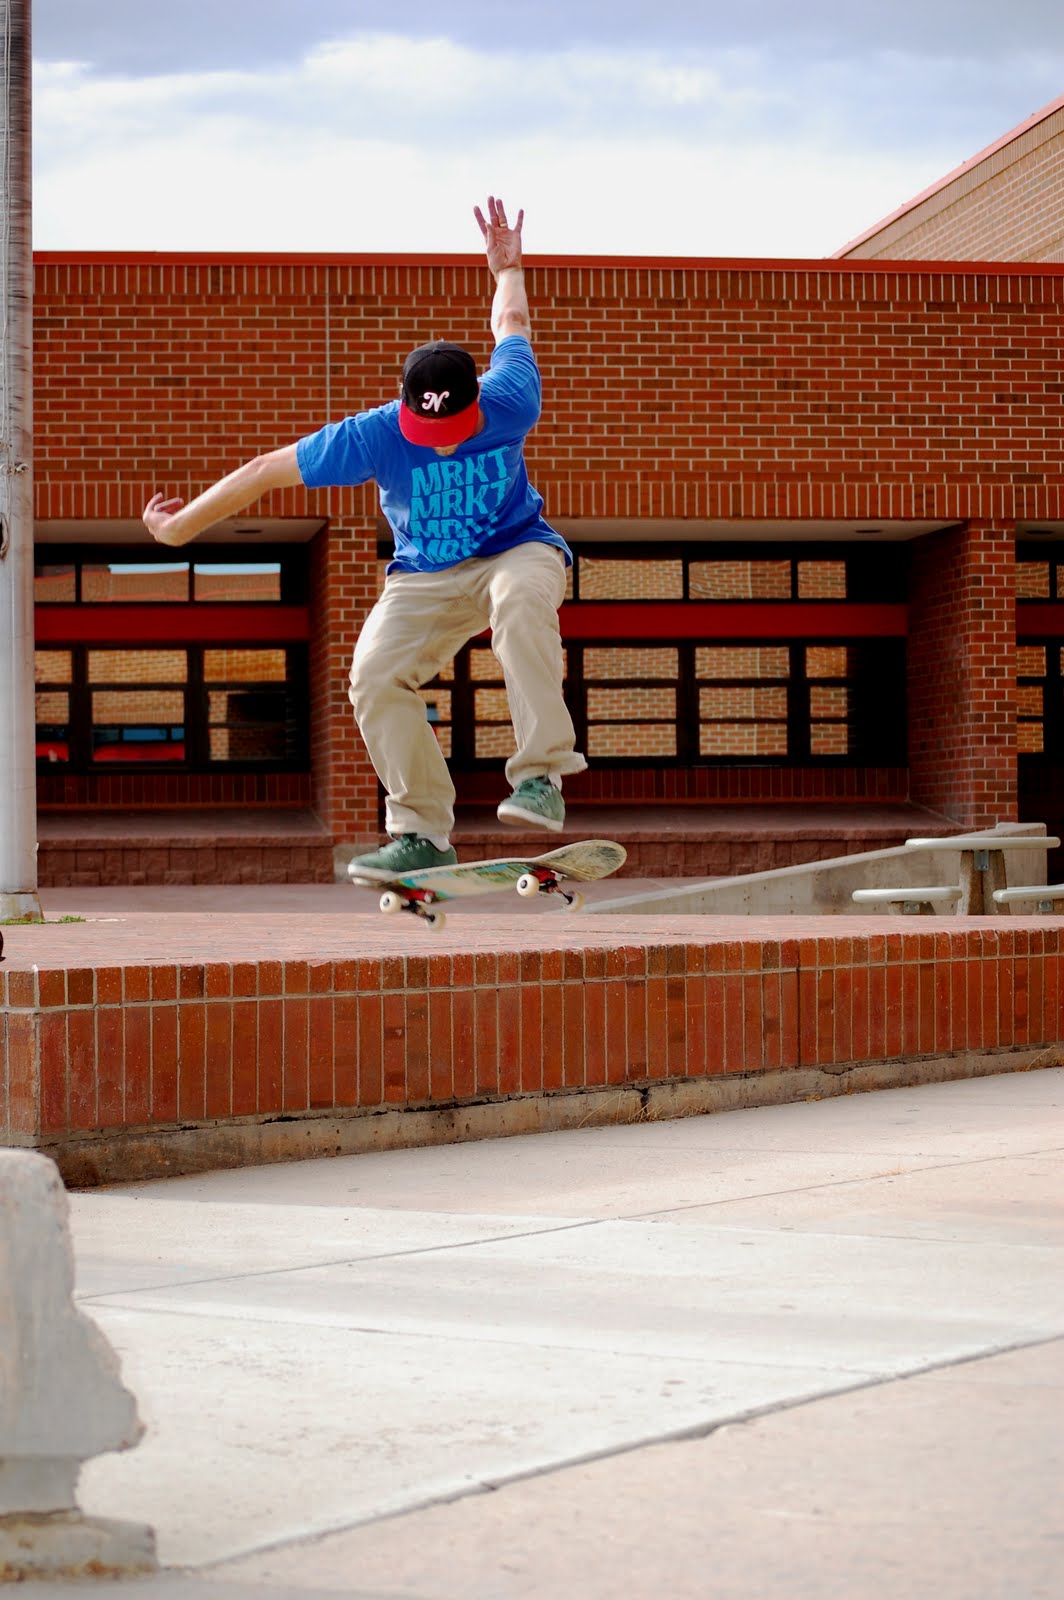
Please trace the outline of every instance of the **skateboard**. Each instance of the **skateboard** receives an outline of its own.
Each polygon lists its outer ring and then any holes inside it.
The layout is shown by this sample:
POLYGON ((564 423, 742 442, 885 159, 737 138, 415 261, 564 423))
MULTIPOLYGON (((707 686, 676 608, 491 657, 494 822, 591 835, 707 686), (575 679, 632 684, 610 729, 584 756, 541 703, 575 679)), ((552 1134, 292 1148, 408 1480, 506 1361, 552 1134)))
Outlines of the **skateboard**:
POLYGON ((429 927, 438 930, 445 924, 445 914, 436 908, 441 901, 513 888, 522 896, 558 895, 568 911, 579 911, 585 902, 579 891, 566 889, 563 884, 595 881, 616 872, 626 859, 626 849, 610 841, 590 840, 567 845, 535 857, 507 857, 418 870, 389 881, 358 876, 352 865, 348 876, 356 886, 380 890, 379 910, 387 915, 407 911, 424 920, 429 927))

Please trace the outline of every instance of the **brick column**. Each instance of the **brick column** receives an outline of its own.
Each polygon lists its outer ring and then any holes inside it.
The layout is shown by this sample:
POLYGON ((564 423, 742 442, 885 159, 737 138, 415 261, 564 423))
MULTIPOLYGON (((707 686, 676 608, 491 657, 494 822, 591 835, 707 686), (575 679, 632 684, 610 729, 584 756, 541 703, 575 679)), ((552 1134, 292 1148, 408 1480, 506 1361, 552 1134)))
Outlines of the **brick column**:
POLYGON ((1017 818, 1017 772, 1013 710, 1015 671, 1014 527, 972 520, 965 528, 928 535, 914 543, 910 587, 908 669, 910 798, 971 829, 1017 818))
POLYGON ((310 663, 312 780, 315 809, 338 843, 365 845, 378 843, 379 784, 356 727, 347 692, 351 655, 362 623, 377 596, 376 524, 368 518, 334 522, 315 538, 311 551, 311 630, 310 663))

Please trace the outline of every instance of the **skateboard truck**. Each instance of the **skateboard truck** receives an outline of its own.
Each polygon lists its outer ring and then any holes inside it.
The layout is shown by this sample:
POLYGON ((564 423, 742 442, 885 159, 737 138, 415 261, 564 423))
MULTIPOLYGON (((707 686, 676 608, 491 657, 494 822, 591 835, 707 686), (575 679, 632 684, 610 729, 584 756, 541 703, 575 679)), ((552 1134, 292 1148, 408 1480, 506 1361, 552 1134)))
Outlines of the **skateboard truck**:
POLYGON ((525 873, 517 880, 516 887, 518 894, 526 898, 532 898, 540 894, 560 894, 566 902, 566 908, 573 912, 581 910, 584 904, 584 896, 577 891, 572 891, 562 888, 562 881, 556 873, 547 868, 534 868, 525 873))
POLYGON ((408 889, 402 892, 388 890, 380 897, 379 908, 384 914, 394 914, 405 911, 420 917, 432 928, 439 930, 444 926, 446 920, 444 912, 435 909, 436 897, 431 890, 408 889))

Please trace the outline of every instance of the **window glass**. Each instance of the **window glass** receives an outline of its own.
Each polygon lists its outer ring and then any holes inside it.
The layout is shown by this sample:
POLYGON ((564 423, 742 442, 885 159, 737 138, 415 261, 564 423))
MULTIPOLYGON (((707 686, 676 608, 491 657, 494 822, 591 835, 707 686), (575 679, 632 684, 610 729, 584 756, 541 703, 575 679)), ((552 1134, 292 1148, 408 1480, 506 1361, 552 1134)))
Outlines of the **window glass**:
POLYGON ((1018 599, 1048 599, 1050 595, 1050 567, 1048 562, 1021 561, 1016 563, 1016 595, 1018 599))
POLYGON ((594 720, 602 719, 636 721, 664 717, 674 718, 676 714, 676 691, 670 687, 624 689, 590 688, 587 697, 588 716, 594 720))
POLYGON ((669 648, 615 647, 585 648, 584 657, 584 674, 586 679, 634 678, 641 679, 675 678, 678 671, 678 650, 669 648))
POLYGON ((784 686, 760 688, 750 687, 701 688, 699 694, 700 716, 704 718, 735 720, 787 719, 787 692, 784 686))
POLYGON ((475 755, 477 759, 508 759, 514 752, 516 747, 512 727, 507 725, 478 726, 475 731, 475 755))
POLYGON ((695 670, 697 677, 718 680, 741 679, 788 678, 790 669, 790 655, 787 647, 746 646, 734 647, 702 647, 696 650, 695 670))
POLYGON ((196 562, 193 571, 193 599, 199 602, 276 602, 281 600, 281 563, 222 563, 196 562))
POLYGON ((34 604, 74 603, 76 599, 76 570, 74 565, 52 565, 40 563, 35 565, 34 586, 34 604))
POLYGON ((469 661, 470 678, 474 681, 502 681, 502 668, 489 646, 477 645, 470 648, 469 661))
POLYGON ((846 565, 844 560, 824 561, 798 561, 797 591, 799 599, 846 599, 846 565))
POLYGON ((579 558, 579 590, 581 600, 670 600, 683 598, 683 566, 680 560, 617 560, 582 554, 579 558))
POLYGON ((283 689, 211 689, 208 694, 208 737, 210 760, 221 763, 280 761, 286 757, 288 745, 287 697, 283 689))
POLYGON ((63 691, 38 691, 35 696, 36 716, 37 723, 59 723, 66 724, 69 714, 69 695, 63 691))
POLYGON ((184 684, 187 680, 187 653, 183 650, 162 651, 144 650, 104 650, 90 649, 87 654, 87 675, 89 684, 184 684))
POLYGON ((189 599, 189 563, 83 563, 82 568, 82 600, 87 603, 182 603, 189 599))
POLYGON ((809 679, 847 677, 850 651, 846 647, 838 646, 825 647, 809 646, 805 651, 806 674, 809 679))
POLYGON ((676 756, 676 726, 644 725, 636 723, 618 724, 592 724, 588 729, 587 754, 592 757, 609 758, 646 758, 676 756))
POLYGON ((845 718, 848 713, 848 690, 841 686, 826 686, 814 685, 810 691, 810 708, 813 718, 830 718, 834 719, 845 718))
POLYGON ((689 594, 692 599, 732 600, 753 599, 789 599, 791 595, 791 560, 738 560, 691 562, 689 572, 689 594))
POLYGON ((277 762, 284 759, 286 751, 286 738, 284 726, 211 727, 209 734, 209 753, 212 762, 224 763, 277 762))
POLYGON ((492 689, 478 688, 475 693, 475 715, 477 722, 510 720, 509 705, 505 689, 492 689))
POLYGON ((69 741, 69 695, 64 691, 37 691, 35 698, 36 742, 36 757, 38 761, 49 765, 66 764, 70 760, 69 741))
POLYGON ((160 723, 171 724, 184 720, 184 695, 180 691, 152 690, 120 691, 105 690, 92 692, 93 722, 133 726, 160 723))
POLYGON ((426 708, 426 717, 433 729, 442 752, 446 758, 452 753, 451 734, 451 691, 439 688, 424 688, 419 692, 426 708))
POLYGON ((763 724, 742 722, 703 724, 700 730, 700 750, 702 755, 718 757, 782 756, 787 754, 787 730, 785 724, 763 724))
POLYGON ((835 722, 819 723, 813 722, 810 731, 810 753, 815 756, 843 756, 849 754, 849 728, 845 722, 835 722))
POLYGON ((249 683, 284 682, 286 677, 286 652, 282 649, 221 649, 209 648, 204 651, 204 678, 209 683, 249 683))
POLYGON ((184 730, 184 694, 178 690, 139 689, 134 691, 96 690, 91 695, 92 721, 92 760, 99 763, 182 762, 185 757, 184 730))
POLYGON ((72 680, 72 656, 70 651, 58 650, 36 650, 35 655, 35 679, 36 683, 69 684, 72 680))

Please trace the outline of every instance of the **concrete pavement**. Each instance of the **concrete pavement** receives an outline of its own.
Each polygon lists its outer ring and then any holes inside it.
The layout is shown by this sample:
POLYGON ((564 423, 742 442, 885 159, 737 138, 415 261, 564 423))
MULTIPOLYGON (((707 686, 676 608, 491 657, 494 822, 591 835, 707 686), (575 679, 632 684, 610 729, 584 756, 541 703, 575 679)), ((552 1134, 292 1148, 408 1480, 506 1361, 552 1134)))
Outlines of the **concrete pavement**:
MULTIPOLYGON (((856 1600, 887 1595, 950 1600, 1034 1600, 1060 1595, 1064 1392, 1064 1070, 1054 1069, 689 1119, 222 1172, 72 1196, 80 1301, 117 1347, 149 1431, 138 1450, 92 1462, 81 1479, 85 1511, 152 1522, 166 1574, 93 1592, 197 1600, 346 1594, 361 1600, 538 1600, 556 1596, 856 1600)), ((73 1594, 72 1586, 36 1585, 39 1596, 73 1594)))

